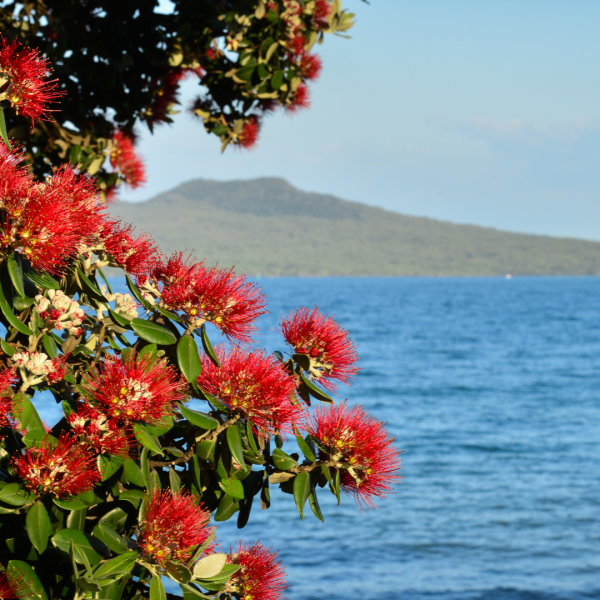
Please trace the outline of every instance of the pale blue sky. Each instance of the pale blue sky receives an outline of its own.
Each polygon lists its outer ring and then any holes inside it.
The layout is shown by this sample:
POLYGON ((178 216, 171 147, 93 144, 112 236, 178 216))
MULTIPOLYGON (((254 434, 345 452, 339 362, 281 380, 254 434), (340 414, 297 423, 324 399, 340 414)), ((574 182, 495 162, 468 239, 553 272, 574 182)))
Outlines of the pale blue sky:
MULTIPOLYGON (((369 6, 359 0, 345 0, 344 5, 358 14, 351 41, 329 36, 318 50, 325 66, 320 80, 312 86, 312 108, 291 117, 278 114, 265 120, 258 148, 251 152, 229 149, 221 156, 217 139, 209 135, 185 113, 178 116, 174 125, 159 127, 153 136, 143 130, 140 148, 148 164, 149 180, 145 190, 120 193, 123 199, 144 200, 193 178, 226 180, 274 176, 283 177, 303 190, 323 192, 405 213, 511 230, 600 240, 600 118, 599 39, 600 3, 590 0, 373 0, 369 6)), ((197 84, 187 85, 183 96, 191 97, 197 84)))

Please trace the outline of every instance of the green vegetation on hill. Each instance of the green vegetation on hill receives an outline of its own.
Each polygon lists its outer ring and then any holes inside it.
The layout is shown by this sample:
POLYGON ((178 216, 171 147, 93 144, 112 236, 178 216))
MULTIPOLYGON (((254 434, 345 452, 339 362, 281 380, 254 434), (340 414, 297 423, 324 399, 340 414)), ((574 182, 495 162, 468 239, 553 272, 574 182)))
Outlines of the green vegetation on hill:
POLYGON ((355 276, 454 275, 596 275, 600 274, 600 243, 572 239, 511 233, 493 229, 407 216, 326 195, 302 192, 281 179, 263 178, 258 180, 222 182, 203 180, 190 181, 147 202, 137 203, 117 202, 110 207, 111 213, 153 235, 164 252, 187 250, 211 265, 217 263, 223 267, 235 266, 237 271, 253 275, 355 276))

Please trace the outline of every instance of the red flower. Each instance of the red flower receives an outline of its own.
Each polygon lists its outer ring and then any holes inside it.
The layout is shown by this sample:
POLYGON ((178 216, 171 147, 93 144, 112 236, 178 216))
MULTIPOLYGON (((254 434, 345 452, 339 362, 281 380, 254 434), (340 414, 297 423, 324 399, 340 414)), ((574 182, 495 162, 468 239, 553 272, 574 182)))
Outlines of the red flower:
POLYGON ((135 152, 132 136, 121 131, 117 131, 112 138, 113 148, 110 157, 111 165, 123 176, 125 183, 134 188, 142 186, 146 183, 146 178, 145 167, 143 161, 135 152))
POLYGON ((0 372, 0 428, 6 428, 11 426, 10 415, 13 409, 12 402, 12 398, 14 393, 11 386, 17 379, 12 369, 5 369, 0 372))
POLYGON ((291 405, 291 399, 295 397, 295 382, 283 368, 278 360, 257 350, 247 354, 237 347, 226 353, 222 347, 217 350, 221 366, 217 368, 207 356, 203 357, 201 374, 198 378, 198 384, 209 393, 217 397, 231 408, 239 410, 252 421, 256 427, 271 433, 275 430, 291 431, 291 425, 301 409, 299 405, 291 405))
POLYGON ((270 550, 258 542, 251 546, 239 542, 236 551, 229 554, 228 564, 241 565, 241 569, 237 571, 226 585, 225 591, 231 593, 245 600, 282 600, 285 589, 290 586, 286 583, 286 571, 277 558, 277 553, 270 550))
POLYGON ((154 240, 147 234, 142 234, 137 237, 133 237, 133 227, 129 225, 122 226, 119 221, 106 221, 102 232, 100 236, 106 251, 112 258, 116 264, 120 266, 127 272, 135 276, 142 276, 147 273, 151 266, 156 260, 158 253, 154 240))
POLYGON ((339 405, 319 408, 305 422, 305 430, 317 440, 320 446, 318 458, 346 464, 346 469, 341 470, 341 486, 344 491, 355 496, 359 504, 363 502, 369 506, 375 506, 372 497, 382 497, 391 490, 390 484, 399 478, 396 474, 400 467, 399 453, 393 444, 394 438, 390 437, 383 424, 368 414, 362 406, 349 407, 344 403, 339 405))
POLYGON ((316 80, 319 76, 321 72, 322 67, 322 63, 320 57, 316 55, 313 55, 308 53, 304 53, 301 58, 300 64, 300 68, 305 79, 310 80, 316 80))
POLYGON ((51 438, 45 438, 38 447, 27 448, 25 455, 13 458, 12 463, 17 473, 24 481, 26 487, 36 494, 50 493, 58 497, 64 497, 76 495, 89 491, 102 478, 96 467, 94 456, 82 449, 76 440, 63 432, 57 442, 51 438))
POLYGON ((13 573, 9 575, 3 572, 0 576, 0 600, 7 600, 24 597, 30 590, 28 583, 20 578, 21 577, 13 573))
POLYGON ((306 40, 304 36, 300 34, 296 34, 288 43, 288 47, 292 53, 296 55, 300 55, 304 50, 306 44, 306 40))
POLYGON ((177 69, 167 73, 162 79, 155 94, 153 101, 146 118, 150 126, 162 122, 168 121, 169 107, 178 102, 178 91, 181 80, 185 77, 185 71, 181 69, 177 69))
POLYGON ((232 269, 226 270, 215 267, 207 269, 203 263, 189 264, 183 259, 181 253, 176 253, 165 262, 158 263, 152 271, 150 277, 157 287, 161 305, 170 310, 183 311, 192 328, 197 328, 206 322, 212 323, 231 340, 248 344, 251 340, 250 336, 256 329, 252 324, 255 319, 265 313, 265 298, 254 284, 248 283, 243 275, 237 277, 232 269))
POLYGON ((3 214, 0 220, 0 248, 14 250, 24 255, 34 267, 55 274, 60 274, 68 260, 78 255, 99 231, 102 220, 102 209, 97 203, 96 188, 89 177, 76 174, 71 167, 62 168, 42 184, 35 183, 30 172, 19 165, 23 158, 21 153, 12 153, 0 144, 0 206, 3 214))
POLYGON ((40 55, 38 50, 24 47, 16 40, 9 43, 0 36, 0 100, 8 99, 16 109, 17 113, 34 120, 49 118, 47 112, 46 104, 56 101, 63 93, 56 91, 57 85, 55 80, 49 81, 47 77, 50 71, 49 62, 40 55))
POLYGON ((303 307, 294 314, 290 312, 290 317, 281 321, 281 332, 288 344, 292 346, 296 354, 307 354, 310 358, 310 375, 316 379, 325 387, 332 390, 337 389, 334 379, 346 384, 359 371, 354 365, 358 359, 357 349, 348 336, 348 331, 344 329, 330 317, 324 316, 316 307, 311 311, 303 307))
MULTIPOLYGON (((146 500, 147 505, 137 538, 137 543, 144 554, 162 566, 169 560, 173 560, 183 563, 189 563, 197 546, 205 543, 213 532, 208 525, 210 520, 210 514, 190 493, 182 493, 166 490, 161 492, 156 492, 146 500)), ((204 553, 208 553, 215 547, 210 544, 204 553)))
POLYGON ((97 408, 86 403, 82 403, 78 405, 76 413, 71 413, 67 419, 70 425, 73 427, 75 435, 86 440, 98 453, 106 453, 124 457, 128 456, 130 447, 129 438, 130 437, 124 429, 118 427, 117 423, 109 418, 97 408))
POLYGON ((308 88, 304 83, 299 85, 291 102, 291 103, 286 106, 286 111, 291 114, 295 113, 302 109, 309 108, 310 106, 310 93, 308 88))
POLYGON ((259 136, 260 124, 257 118, 251 116, 244 124, 241 132, 237 139, 238 146, 248 149, 255 147, 259 136))
POLYGON ((181 381, 175 368, 167 365, 166 361, 148 355, 142 356, 132 353, 124 359, 119 358, 105 361, 101 367, 93 366, 84 377, 81 389, 84 400, 95 406, 119 427, 141 421, 149 423, 156 423, 166 416, 172 415, 174 405, 185 398, 181 381))
POLYGON ((319 30, 328 27, 328 18, 331 11, 331 4, 326 0, 315 0, 315 6, 313 16, 315 24, 315 28, 319 30))

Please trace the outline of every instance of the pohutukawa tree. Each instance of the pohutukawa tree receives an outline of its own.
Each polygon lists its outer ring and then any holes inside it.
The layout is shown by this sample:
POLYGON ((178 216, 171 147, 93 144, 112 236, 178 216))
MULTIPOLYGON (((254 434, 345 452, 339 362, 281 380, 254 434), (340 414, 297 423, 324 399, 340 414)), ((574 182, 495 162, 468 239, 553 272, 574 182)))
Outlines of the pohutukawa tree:
MULTIPOLYGON (((294 311, 279 324, 289 352, 270 355, 251 347, 256 319, 266 312, 266 299, 256 285, 231 271, 184 259, 183 255, 163 256, 148 236, 135 234, 132 226, 111 220, 102 201, 101 185, 90 176, 84 163, 56 165, 44 180, 35 177, 57 159, 46 147, 48 162, 40 165, 27 139, 21 147, 6 126, 0 110, 0 320, 4 328, 0 356, 0 599, 163 599, 278 600, 284 597, 288 585, 276 552, 257 541, 241 541, 227 553, 220 551, 216 523, 236 517, 239 529, 247 524, 255 499, 264 511, 271 506, 270 486, 292 495, 302 520, 308 507, 322 521, 318 490, 328 489, 340 500, 343 491, 367 507, 390 492, 400 466, 398 452, 384 426, 361 407, 335 402, 329 394, 356 375, 358 355, 347 331, 316 308, 294 311), (54 398, 64 414, 57 423, 44 424, 35 407, 54 398), (129 293, 114 293, 102 270, 106 267, 123 269, 129 293), (208 335, 214 327, 230 342, 214 349, 208 335), (179 586, 182 595, 165 593, 165 577, 179 586), (300 452, 283 451, 286 437, 300 452), (313 411, 312 400, 324 403, 313 411)), ((50 107, 60 91, 39 51, 0 38, 0 95, 12 123, 21 118, 50 133, 57 122, 50 107)), ((257 23, 300 23, 284 43, 271 41, 258 53, 286 52, 287 60, 313 73, 319 65, 307 52, 306 19, 321 32, 341 17, 337 3, 317 2, 253 3, 252 19, 239 21, 226 37, 231 48, 240 50, 259 33, 257 23)), ((122 128, 113 132, 109 161, 124 178, 143 178, 131 141, 122 128)), ((49 3, 48 18, 37 24, 43 30, 66 7, 85 7, 90 19, 94 3, 49 3)), ((277 98, 293 103, 299 89, 285 73, 277 98)), ((242 144, 248 120, 220 135, 242 144)), ((212 60, 225 60, 226 50, 216 43, 212 60)), ((23 5, 26 12, 46 4, 23 5)), ((251 81, 237 74, 231 82, 251 81)), ((162 115, 157 104, 150 116, 162 115)))

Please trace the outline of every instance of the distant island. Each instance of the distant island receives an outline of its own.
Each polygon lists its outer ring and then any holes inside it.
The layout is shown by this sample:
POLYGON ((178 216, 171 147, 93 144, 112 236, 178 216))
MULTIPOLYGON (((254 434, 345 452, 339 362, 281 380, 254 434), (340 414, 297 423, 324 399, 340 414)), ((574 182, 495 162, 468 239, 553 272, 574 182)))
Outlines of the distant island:
POLYGON ((512 233, 494 229, 408 216, 327 195, 303 192, 279 178, 262 178, 254 180, 222 182, 199 179, 185 183, 148 201, 140 203, 116 202, 110 206, 111 214, 135 225, 138 230, 152 234, 163 251, 168 253, 179 250, 193 253, 198 258, 205 258, 209 265, 218 264, 252 276, 466 276, 519 275, 600 275, 600 243, 574 239, 512 233))

